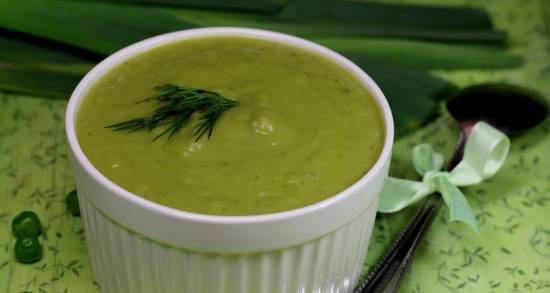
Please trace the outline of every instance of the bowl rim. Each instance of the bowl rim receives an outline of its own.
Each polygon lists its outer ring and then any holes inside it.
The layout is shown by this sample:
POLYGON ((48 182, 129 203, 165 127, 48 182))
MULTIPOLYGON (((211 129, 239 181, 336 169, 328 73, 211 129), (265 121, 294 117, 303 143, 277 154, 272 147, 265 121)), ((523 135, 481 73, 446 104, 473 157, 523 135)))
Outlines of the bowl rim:
POLYGON ((298 217, 316 212, 343 200, 351 194, 356 192, 381 172, 386 172, 391 155, 394 133, 394 127, 392 115, 389 105, 383 93, 370 76, 349 60, 337 53, 316 43, 293 36, 281 33, 256 29, 233 27, 209 27, 184 30, 163 34, 140 41, 118 51, 106 58, 89 71, 76 87, 71 96, 67 106, 65 118, 65 128, 69 148, 83 170, 94 178, 102 187, 119 196, 128 203, 138 205, 152 212, 166 216, 170 218, 208 224, 240 224, 263 223, 298 217), (277 42, 307 50, 329 59, 351 73, 362 83, 375 100, 380 109, 385 127, 385 137, 382 150, 375 163, 361 178, 342 191, 316 203, 290 210, 273 213, 253 215, 234 216, 202 214, 180 210, 162 205, 146 199, 130 192, 114 183, 95 168, 85 155, 78 142, 75 129, 76 115, 80 104, 90 88, 106 73, 126 60, 144 52, 160 46, 189 39, 216 37, 217 36, 229 36, 248 37, 277 42))

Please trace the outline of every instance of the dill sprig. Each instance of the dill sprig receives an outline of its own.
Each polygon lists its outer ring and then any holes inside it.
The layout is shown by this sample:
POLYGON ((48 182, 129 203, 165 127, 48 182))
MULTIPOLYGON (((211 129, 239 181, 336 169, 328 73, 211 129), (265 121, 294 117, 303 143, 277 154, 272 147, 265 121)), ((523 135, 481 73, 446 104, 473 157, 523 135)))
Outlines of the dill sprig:
POLYGON ((198 112, 202 113, 198 123, 195 126, 195 141, 198 141, 204 134, 208 133, 208 139, 210 139, 216 122, 223 112, 237 105, 238 102, 226 98, 217 93, 206 90, 170 84, 154 87, 158 94, 137 102, 138 103, 151 101, 155 101, 161 104, 149 117, 136 118, 123 122, 106 126, 106 128, 113 128, 114 131, 126 130, 130 133, 140 130, 146 130, 150 131, 158 127, 164 126, 166 128, 152 140, 155 140, 167 134, 169 139, 184 127, 193 113, 198 112))

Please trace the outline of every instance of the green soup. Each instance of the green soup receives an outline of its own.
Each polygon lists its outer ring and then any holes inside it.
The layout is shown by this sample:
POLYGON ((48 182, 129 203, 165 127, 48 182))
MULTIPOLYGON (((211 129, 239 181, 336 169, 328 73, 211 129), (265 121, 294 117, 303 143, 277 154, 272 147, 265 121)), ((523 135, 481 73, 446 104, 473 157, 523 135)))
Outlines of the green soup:
POLYGON ((101 173, 120 186, 151 201, 181 210, 206 214, 225 215, 245 215, 271 213, 299 208, 325 199, 347 188, 364 175, 376 161, 382 149, 385 131, 381 113, 375 101, 355 77, 332 61, 309 51, 274 42, 252 38, 227 36, 203 38, 183 41, 159 47, 131 58, 111 70, 93 85, 78 108, 76 127, 78 140, 86 156, 101 173), (169 140, 166 136, 152 141, 163 129, 127 133, 110 129, 105 126, 138 117, 149 116, 158 104, 136 102, 154 94, 153 87, 168 83, 205 89, 219 93, 230 99, 238 101, 239 105, 226 111, 217 122, 210 140, 205 136, 196 142, 193 136, 197 117, 169 140))

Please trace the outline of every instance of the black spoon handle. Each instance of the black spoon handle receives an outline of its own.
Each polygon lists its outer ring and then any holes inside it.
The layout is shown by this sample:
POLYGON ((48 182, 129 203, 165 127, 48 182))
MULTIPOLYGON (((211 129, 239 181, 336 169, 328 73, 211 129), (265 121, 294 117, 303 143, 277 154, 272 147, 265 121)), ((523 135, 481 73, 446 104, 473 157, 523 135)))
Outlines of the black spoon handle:
POLYGON ((399 287, 402 277, 407 270, 416 250, 417 244, 435 216, 441 203, 441 197, 437 195, 432 195, 424 203, 394 242, 386 254, 376 265, 367 276, 365 280, 355 289, 354 293, 379 293, 394 292, 399 287))
MULTIPOLYGON (((430 196, 418 210, 393 243, 390 248, 381 260, 379 260, 375 266, 360 285, 355 289, 354 293, 391 293, 396 292, 400 285, 403 277, 407 271, 416 251, 417 245, 427 229, 429 228, 442 202, 441 195, 435 194, 430 196)), ((454 168, 462 158, 464 147, 469 131, 462 131, 453 157, 448 165, 447 170, 454 168)))

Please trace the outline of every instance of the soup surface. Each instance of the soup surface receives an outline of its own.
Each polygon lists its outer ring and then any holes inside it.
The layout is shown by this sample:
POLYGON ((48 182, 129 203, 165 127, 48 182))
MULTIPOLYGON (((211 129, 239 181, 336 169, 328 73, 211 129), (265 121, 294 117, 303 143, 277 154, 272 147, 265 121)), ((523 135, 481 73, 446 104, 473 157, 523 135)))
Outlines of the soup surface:
POLYGON ((381 112, 374 100, 356 78, 334 62, 309 51, 274 42, 252 38, 227 36, 192 39, 162 46, 128 59, 103 76, 92 86, 79 107, 76 126, 78 140, 86 156, 99 171, 116 184, 151 201, 173 208, 197 213, 221 215, 246 215, 270 213, 294 209, 320 201, 340 192, 362 177, 373 165, 381 152, 385 132, 381 112), (224 112, 216 124, 210 139, 205 135, 198 142, 193 135, 198 116, 170 139, 166 136, 153 140, 163 129, 133 132, 115 131, 105 126, 140 117, 149 116, 159 106, 158 102, 135 103, 154 94, 153 87, 169 83, 210 90, 237 101, 239 105, 224 112))

